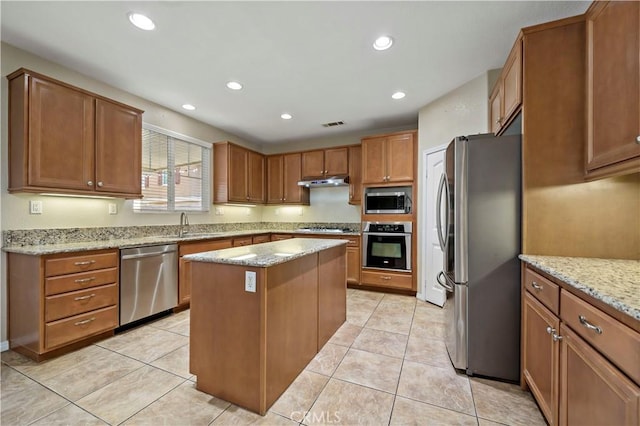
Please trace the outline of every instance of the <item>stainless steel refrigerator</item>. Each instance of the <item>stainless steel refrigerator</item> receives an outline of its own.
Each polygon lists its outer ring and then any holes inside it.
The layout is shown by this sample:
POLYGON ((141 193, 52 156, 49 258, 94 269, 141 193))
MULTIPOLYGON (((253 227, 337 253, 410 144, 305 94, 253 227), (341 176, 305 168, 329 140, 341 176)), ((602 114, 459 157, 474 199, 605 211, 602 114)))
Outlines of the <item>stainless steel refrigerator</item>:
POLYGON ((438 282, 448 291, 445 306, 446 329, 445 338, 447 350, 455 368, 465 370, 468 375, 479 375, 511 381, 519 381, 520 357, 520 265, 517 257, 521 246, 521 143, 519 135, 495 137, 491 134, 455 138, 447 147, 445 158, 445 171, 441 178, 437 198, 436 215, 439 240, 444 255, 443 271, 438 274, 438 282))

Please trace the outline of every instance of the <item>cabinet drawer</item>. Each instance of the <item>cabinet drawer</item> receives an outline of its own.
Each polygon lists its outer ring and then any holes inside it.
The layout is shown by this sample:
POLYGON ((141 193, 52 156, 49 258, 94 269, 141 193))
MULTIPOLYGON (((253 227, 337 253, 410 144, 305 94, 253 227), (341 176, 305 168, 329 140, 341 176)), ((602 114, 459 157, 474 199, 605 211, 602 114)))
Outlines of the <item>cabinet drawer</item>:
POLYGON ((412 289, 412 276, 408 275, 382 272, 374 272, 366 270, 363 270, 361 274, 361 280, 362 284, 407 289, 412 289))
POLYGON ((116 267, 102 270, 83 273, 73 274, 50 278, 46 278, 45 283, 45 295, 50 296, 56 294, 85 289, 92 287, 118 282, 118 268, 114 268, 116 267))
POLYGON ((45 321, 48 322, 109 306, 117 305, 118 299, 118 287, 115 283, 103 286, 47 297, 45 300, 45 321))
POLYGON ((183 244, 179 244, 179 256, 182 256, 190 254, 203 252, 216 250, 233 247, 230 239, 224 239, 222 240, 215 240, 195 243, 183 244))
POLYGON ((260 235, 254 236, 252 240, 253 244, 257 244, 261 243, 270 242, 270 235, 266 234, 264 235, 260 235))
POLYGON ((234 238, 233 241, 233 247, 243 246, 250 245, 253 243, 253 239, 250 235, 249 237, 244 237, 234 238))
POLYGON ((358 237, 351 237, 347 238, 344 238, 348 240, 347 246, 352 247, 357 247, 360 245, 358 237))
POLYGON ((640 334, 574 295, 565 290, 561 290, 561 319, 579 335, 607 357, 623 371, 629 375, 636 383, 640 383, 640 334))
POLYGON ((118 306, 112 306, 94 311, 45 324, 45 348, 50 349, 103 332, 117 328, 118 322, 118 306))
POLYGON ((116 251, 109 253, 91 254, 87 255, 68 257, 54 258, 50 258, 45 261, 45 275, 48 277, 94 270, 118 266, 118 253, 116 251))
POLYGON ((559 311, 560 290, 559 286, 539 274, 527 268, 525 271, 524 282, 525 289, 528 291, 555 314, 558 315, 559 311))

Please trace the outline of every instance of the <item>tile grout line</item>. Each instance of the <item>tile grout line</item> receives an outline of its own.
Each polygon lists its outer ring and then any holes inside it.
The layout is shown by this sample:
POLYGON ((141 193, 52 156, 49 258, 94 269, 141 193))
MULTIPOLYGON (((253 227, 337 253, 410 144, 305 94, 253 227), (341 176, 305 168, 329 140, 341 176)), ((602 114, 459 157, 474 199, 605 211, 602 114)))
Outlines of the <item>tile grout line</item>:
POLYGON ((117 424, 117 425, 121 425, 123 424, 139 413, 153 404, 165 396, 169 393, 173 391, 186 382, 190 380, 184 379, 183 381, 172 388, 154 400, 137 411, 127 418, 118 423, 117 424))

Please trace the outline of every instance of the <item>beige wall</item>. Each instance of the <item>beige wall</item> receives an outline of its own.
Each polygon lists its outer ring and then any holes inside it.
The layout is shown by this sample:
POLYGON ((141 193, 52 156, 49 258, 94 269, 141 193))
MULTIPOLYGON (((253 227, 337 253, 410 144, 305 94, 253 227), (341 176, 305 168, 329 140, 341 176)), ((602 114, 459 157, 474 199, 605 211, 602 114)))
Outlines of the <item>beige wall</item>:
MULTIPOLYGON (((448 143, 456 136, 488 132, 488 101, 489 93, 499 74, 500 70, 492 70, 481 75, 439 98, 419 110, 418 123, 418 177, 417 181, 420 203, 418 221, 418 236, 417 261, 419 265, 426 265, 422 260, 422 251, 426 243, 425 233, 423 229, 425 209, 434 208, 430 206, 424 206, 423 201, 426 195, 424 153, 425 151, 448 143)), ((426 271, 422 268, 418 268, 417 284, 419 292, 425 276, 435 275, 436 271, 426 271)))

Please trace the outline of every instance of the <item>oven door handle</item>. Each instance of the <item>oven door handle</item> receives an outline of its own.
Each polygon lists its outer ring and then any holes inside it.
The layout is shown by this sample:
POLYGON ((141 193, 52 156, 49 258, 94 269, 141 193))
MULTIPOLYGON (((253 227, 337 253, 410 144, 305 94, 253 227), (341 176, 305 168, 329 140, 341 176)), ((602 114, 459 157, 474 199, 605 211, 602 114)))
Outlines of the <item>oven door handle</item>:
POLYGON ((365 232, 362 234, 370 236, 392 236, 390 237, 396 236, 400 236, 404 237, 409 236, 412 234, 410 233, 393 233, 373 232, 365 232))
POLYGON ((448 234, 448 214, 449 216, 448 207, 448 197, 449 199, 447 184, 446 173, 442 173, 437 192, 436 215, 437 234, 439 241, 441 250, 444 252, 446 249, 447 242, 445 241, 442 226, 441 211, 442 193, 444 188, 446 188, 447 202, 447 208, 445 220, 445 224, 448 234))
POLYGON ((440 286, 444 288, 447 292, 453 292, 453 287, 449 285, 446 283, 446 279, 444 276, 444 272, 442 271, 438 273, 436 277, 436 280, 440 286), (444 278, 445 278, 445 282, 441 281, 441 277, 444 278))

